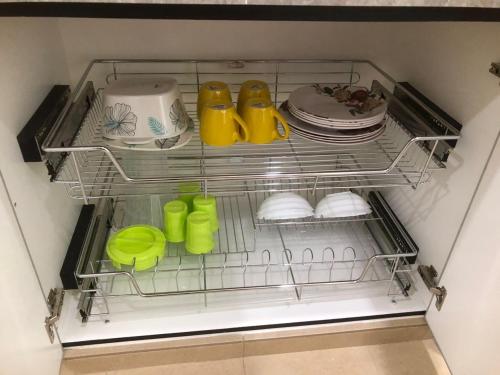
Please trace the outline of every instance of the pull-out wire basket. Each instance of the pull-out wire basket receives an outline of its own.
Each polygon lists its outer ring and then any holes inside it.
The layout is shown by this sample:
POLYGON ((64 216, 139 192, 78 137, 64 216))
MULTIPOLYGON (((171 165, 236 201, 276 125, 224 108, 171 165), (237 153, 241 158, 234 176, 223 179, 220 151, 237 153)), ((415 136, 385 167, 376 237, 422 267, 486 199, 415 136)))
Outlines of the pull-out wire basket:
POLYGON ((444 163, 436 155, 437 150, 449 151, 449 142, 459 139, 458 132, 444 119, 420 102, 418 108, 426 113, 418 113, 391 93, 396 89, 405 90, 371 62, 322 60, 306 61, 171 61, 152 60, 98 60, 91 64, 78 84, 71 104, 60 117, 43 146, 54 181, 66 185, 70 196, 88 201, 93 198, 175 193, 185 181, 197 181, 204 192, 214 194, 287 190, 310 190, 400 186, 416 187, 429 179, 432 172, 444 168, 444 163), (280 105, 294 89, 311 83, 365 86, 382 94, 389 103, 389 110, 385 119, 386 130, 380 138, 367 144, 353 145, 327 145, 303 139, 292 133, 288 140, 267 145, 239 144, 225 148, 205 146, 199 138, 196 111, 197 92, 201 84, 209 80, 228 82, 235 100, 241 83, 249 79, 258 79, 267 82, 276 106, 280 105), (102 89, 112 81, 137 77, 163 77, 174 77, 179 82, 187 111, 195 122, 195 135, 187 145, 179 149, 162 152, 150 152, 117 149, 107 145, 102 135, 102 89), (84 114, 82 124, 74 124, 80 106, 84 114), (429 127, 427 118, 431 118, 435 127, 429 127))
MULTIPOLYGON (((81 309, 84 317, 109 313, 108 302, 110 298, 126 296, 148 298, 155 297, 192 296, 197 301, 199 296, 213 295, 222 292, 259 292, 260 299, 269 300, 284 298, 292 298, 299 301, 305 298, 312 298, 335 287, 371 283, 386 284, 387 295, 410 294, 412 268, 409 260, 417 254, 395 246, 388 248, 386 234, 381 234, 380 229, 385 225, 377 210, 365 218, 298 223, 278 223, 259 226, 258 221, 252 218, 253 207, 259 204, 258 195, 247 193, 236 197, 218 198, 219 207, 231 205, 233 212, 240 210, 242 221, 230 215, 218 213, 221 229, 218 238, 219 244, 212 253, 199 256, 187 253, 182 247, 169 244, 164 259, 158 259, 154 268, 138 272, 133 265, 115 269, 103 250, 106 239, 99 240, 100 235, 94 235, 96 245, 83 252, 75 274, 82 294, 81 309)), ((113 231, 136 220, 138 216, 128 220, 127 213, 134 212, 118 200, 112 211, 108 203, 108 219, 101 221, 110 223, 113 231)), ((164 199, 154 196, 151 201, 164 199)), ((154 212, 146 210, 146 217, 154 212)))

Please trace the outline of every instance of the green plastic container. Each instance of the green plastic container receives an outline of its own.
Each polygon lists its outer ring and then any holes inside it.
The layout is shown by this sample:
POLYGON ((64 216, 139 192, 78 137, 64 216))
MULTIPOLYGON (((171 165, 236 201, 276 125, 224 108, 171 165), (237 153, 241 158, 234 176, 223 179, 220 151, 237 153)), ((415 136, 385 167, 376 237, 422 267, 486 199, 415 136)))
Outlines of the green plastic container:
POLYGON ((208 214, 210 221, 211 229, 213 233, 219 229, 219 224, 218 219, 216 197, 208 195, 207 197, 200 195, 196 195, 193 200, 193 209, 195 212, 198 211, 204 212, 208 214))
POLYGON ((108 256, 112 261, 114 268, 121 269, 122 265, 135 266, 135 271, 141 271, 155 266, 158 260, 163 259, 166 245, 166 240, 164 235, 161 230, 155 227, 147 225, 134 225, 122 229, 112 235, 107 243, 106 250, 108 256))
POLYGON ((164 222, 166 238, 168 242, 177 243, 185 241, 186 225, 186 220, 188 213, 188 208, 187 204, 183 201, 179 200, 174 200, 169 202, 164 205, 164 222))
POLYGON ((185 247, 188 252, 195 254, 204 254, 209 252, 213 249, 215 244, 211 228, 209 216, 204 212, 196 211, 188 215, 186 229, 186 238, 185 247))
POLYGON ((186 182, 188 183, 183 183, 179 185, 179 191, 180 193, 177 199, 184 201, 187 204, 188 208, 188 212, 192 212, 193 210, 193 200, 196 195, 200 193, 201 189, 200 184, 199 182, 186 182))

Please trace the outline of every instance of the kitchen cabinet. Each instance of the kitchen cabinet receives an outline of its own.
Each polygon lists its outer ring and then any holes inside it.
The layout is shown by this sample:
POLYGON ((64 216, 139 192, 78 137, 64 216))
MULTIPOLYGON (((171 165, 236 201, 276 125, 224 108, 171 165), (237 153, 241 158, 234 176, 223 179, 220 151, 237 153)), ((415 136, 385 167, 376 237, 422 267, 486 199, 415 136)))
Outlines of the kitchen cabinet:
MULTIPOLYGON (((494 23, 371 23, 148 20, 73 19, 65 18, 2 18, 0 22, 2 55, 1 132, 2 157, 0 167, 5 183, 3 212, 10 226, 4 228, 17 244, 9 246, 7 256, 19 262, 19 272, 2 271, 3 285, 22 285, 28 290, 17 308, 21 313, 30 308, 29 323, 37 322, 38 330, 26 352, 39 343, 38 349, 50 351, 53 363, 59 359, 60 347, 120 340, 234 330, 255 327, 296 325, 385 316, 401 316, 425 313, 452 371, 457 374, 474 373, 472 365, 481 355, 482 374, 495 373, 495 363, 488 362, 486 348, 494 348, 497 334, 479 338, 477 333, 499 329, 492 312, 499 310, 494 295, 498 280, 494 262, 498 239, 495 232, 498 183, 498 151, 499 79, 487 71, 491 62, 500 60, 497 44, 500 26, 494 23), (74 88, 91 59, 182 59, 183 60, 322 59, 372 61, 399 81, 408 81, 463 125, 458 142, 446 161, 446 168, 415 189, 410 186, 386 187, 381 192, 419 248, 417 263, 435 267, 439 276, 437 285, 446 287, 447 296, 440 311, 436 310, 434 300, 413 266, 411 294, 409 298, 403 295, 387 296, 387 288, 367 288, 357 285, 324 292, 318 300, 296 300, 294 287, 289 295, 276 294, 262 302, 260 293, 249 292, 238 294, 201 294, 196 297, 141 298, 134 296, 100 301, 112 303, 110 314, 90 317, 84 324, 78 311, 81 295, 78 291, 66 290, 55 344, 48 347, 42 322, 45 315, 42 294, 47 297, 51 288, 62 286, 59 274, 83 201, 68 196, 84 198, 78 188, 50 182, 44 164, 23 162, 15 137, 53 84, 69 84, 74 88), (478 353, 454 344, 457 336, 464 342, 477 342, 478 353)), ((22 372, 21 361, 12 361, 12 371, 22 372)), ((7 321, 12 314, 2 311, 2 318, 7 321)), ((89 203, 102 202, 87 194, 89 203)), ((230 207, 235 198, 223 197, 230 207)))

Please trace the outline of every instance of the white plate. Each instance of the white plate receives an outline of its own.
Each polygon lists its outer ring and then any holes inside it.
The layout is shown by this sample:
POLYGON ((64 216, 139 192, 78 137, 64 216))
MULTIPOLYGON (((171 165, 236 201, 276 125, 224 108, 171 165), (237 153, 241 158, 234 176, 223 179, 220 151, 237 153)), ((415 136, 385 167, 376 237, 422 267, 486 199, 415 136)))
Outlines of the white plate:
POLYGON ((335 129, 318 127, 296 118, 288 111, 287 102, 285 102, 280 106, 279 111, 287 121, 293 132, 303 135, 307 138, 317 138, 331 140, 335 139, 340 140, 351 140, 368 138, 383 131, 384 124, 375 125, 371 128, 349 129, 335 129))
POLYGON ((379 134, 384 128, 384 124, 368 132, 361 133, 357 134, 320 134, 311 132, 295 126, 290 126, 293 132, 305 135, 306 137, 308 136, 312 138, 328 139, 349 140, 368 138, 374 136, 372 135, 379 134))
POLYGON ((325 144, 336 145, 352 146, 365 144, 373 141, 377 139, 383 132, 383 131, 379 134, 373 135, 373 137, 367 139, 361 140, 343 141, 332 139, 325 138, 323 139, 316 139, 310 138, 301 134, 295 133, 298 136, 309 141, 311 141, 325 144))
POLYGON ((385 130, 385 126, 382 126, 372 131, 355 135, 324 135, 311 133, 295 127, 290 125, 292 132, 298 134, 303 135, 308 138, 315 139, 340 140, 339 141, 361 140, 364 139, 371 138, 380 134, 385 130))
POLYGON ((385 116, 385 113, 381 113, 380 115, 369 120, 370 121, 354 122, 332 121, 315 118, 305 115, 299 111, 295 110, 292 106, 288 105, 288 109, 291 114, 295 117, 303 121, 311 124, 316 126, 328 128, 341 129, 357 129, 371 126, 376 124, 382 122, 385 116))
POLYGON ((293 105, 293 103, 287 100, 289 111, 297 114, 302 117, 312 120, 318 121, 330 124, 349 126, 367 123, 375 121, 385 115, 385 112, 382 112, 376 115, 366 119, 352 119, 354 120, 337 119, 325 118, 313 115, 303 111, 293 105))
MULTIPOLYGON (((324 93, 315 86, 305 86, 295 90, 290 94, 289 101, 295 108, 312 116, 319 117, 325 120, 333 120, 349 122, 351 121, 368 120, 386 113, 387 108, 387 102, 365 113, 358 113, 354 111, 352 107, 348 107, 343 103, 339 103, 335 98, 324 93)), ((353 90, 359 89, 356 87, 352 87, 353 90)))
POLYGON ((186 145, 192 139, 194 132, 194 124, 191 119, 190 124, 184 133, 178 136, 170 138, 163 139, 159 139, 149 142, 145 144, 124 144, 121 140, 117 140, 105 139, 106 144, 113 148, 124 150, 139 151, 153 152, 166 151, 177 149, 182 147, 186 145))
POLYGON ((376 132, 371 133, 366 135, 353 137, 342 137, 326 136, 316 135, 301 131, 296 129, 292 127, 292 133, 297 134, 309 139, 318 140, 326 140, 344 142, 358 141, 375 138, 382 134, 386 128, 382 128, 376 132))
POLYGON ((309 117, 306 117, 298 113, 293 111, 289 107, 289 112, 295 117, 309 124, 319 127, 329 129, 338 129, 343 130, 356 129, 360 129, 372 126, 380 123, 384 121, 385 115, 386 114, 382 114, 366 122, 352 123, 332 122, 314 119, 309 117))

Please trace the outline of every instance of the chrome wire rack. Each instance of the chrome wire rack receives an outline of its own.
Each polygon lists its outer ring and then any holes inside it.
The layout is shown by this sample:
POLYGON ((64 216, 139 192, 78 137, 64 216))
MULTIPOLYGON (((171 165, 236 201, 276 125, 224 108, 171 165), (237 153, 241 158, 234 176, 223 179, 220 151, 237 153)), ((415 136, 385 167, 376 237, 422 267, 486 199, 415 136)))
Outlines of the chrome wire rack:
MULTIPOLYGON (((87 298, 104 300, 105 304, 108 298, 124 296, 155 297, 183 296, 197 294, 267 290, 275 290, 286 293, 292 292, 299 301, 306 289, 371 282, 387 283, 387 295, 401 294, 407 290, 401 290, 400 277, 408 278, 411 268, 405 259, 413 254, 383 254, 370 236, 367 228, 355 223, 346 223, 329 228, 340 238, 349 240, 342 244, 340 240, 330 246, 324 247, 310 247, 300 250, 284 247, 252 252, 208 254, 203 256, 187 255, 169 256, 159 261, 152 270, 136 272, 133 266, 117 271, 108 259, 98 260, 94 273, 81 274, 76 276, 94 280, 89 289, 82 289, 87 298)), ((284 246, 287 242, 286 234, 280 233, 284 246)))
POLYGON ((70 196, 87 202, 93 198, 175 193, 185 181, 199 181, 202 191, 213 194, 291 190, 310 190, 397 186, 417 186, 429 179, 432 171, 444 168, 444 164, 433 156, 438 145, 447 145, 446 141, 459 139, 459 135, 452 133, 415 135, 414 125, 423 123, 422 119, 391 94, 397 84, 386 74, 369 61, 336 61, 330 60, 296 61, 209 61, 97 60, 90 65, 76 89, 72 103, 74 108, 88 90, 90 82, 98 88, 96 94, 88 96, 88 101, 83 100, 89 107, 75 137, 63 136, 73 117, 64 112, 42 147, 47 155, 58 155, 57 163, 52 163, 53 181, 66 184, 70 196), (235 99, 241 83, 248 79, 259 79, 268 82, 276 106, 286 100, 290 92, 303 85, 317 83, 365 86, 381 92, 389 102, 389 111, 385 120, 386 130, 379 139, 364 145, 341 146, 327 145, 306 140, 292 134, 288 141, 264 145, 240 144, 227 148, 209 147, 201 142, 197 131, 190 143, 179 149, 162 152, 149 152, 115 149, 107 145, 101 130, 102 90, 110 81, 134 77, 156 77, 165 75, 173 77, 179 82, 188 112, 198 125, 195 114, 198 87, 202 82, 217 79, 228 83, 235 99), (404 112, 404 124, 397 113, 404 112))
MULTIPOLYGON (((257 223, 251 218, 252 206, 257 204, 256 195, 247 193, 241 196, 219 199, 219 206, 231 204, 228 200, 232 200, 233 211, 239 210, 248 222, 235 220, 234 216, 219 214, 219 220, 222 228, 231 223, 236 223, 230 230, 222 229, 222 244, 210 254, 194 255, 188 253, 181 247, 168 245, 165 257, 157 260, 155 267, 139 272, 132 266, 124 266, 120 269, 115 269, 102 248, 106 241, 98 242, 99 235, 94 235, 97 246, 89 247, 89 253, 82 252, 75 276, 82 294, 81 306, 85 317, 97 314, 109 314, 108 302, 109 298, 124 296, 149 297, 162 297, 216 294, 220 292, 243 292, 268 290, 273 296, 263 293, 262 298, 281 298, 283 293, 299 301, 311 291, 310 297, 314 297, 314 291, 323 291, 329 287, 367 283, 386 283, 388 295, 401 294, 407 295, 411 284, 409 259, 417 253, 404 252, 398 248, 388 248, 373 224, 383 227, 384 223, 376 213, 364 220, 357 218, 335 222, 303 223, 255 227, 253 249, 241 247, 241 239, 250 237, 244 232, 257 223), (241 223, 242 232, 231 234, 232 230, 237 230, 241 223)), ((133 211, 130 206, 117 202, 111 216, 112 231, 137 220, 155 223, 155 219, 145 221, 152 211, 144 210, 144 216, 134 214, 132 219, 124 216, 133 211)), ((151 203, 160 198, 152 198, 151 203)), ((157 207, 155 202, 150 207, 157 207)), ((141 202, 142 207, 148 205, 141 202)))
MULTIPOLYGON (((225 253, 243 253, 255 251, 255 224, 250 214, 250 201, 246 194, 217 197, 217 209, 219 225, 219 229, 214 235, 215 248, 211 250, 213 254, 225 253)), ((111 233, 130 225, 147 224, 160 228, 164 228, 163 217, 163 205, 176 197, 171 195, 152 195, 152 196, 120 198, 115 204, 114 213, 111 222, 111 233)), ((183 243, 168 243, 165 254, 167 257, 174 256, 188 255, 183 243)))

